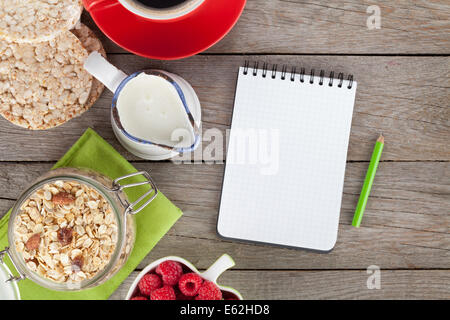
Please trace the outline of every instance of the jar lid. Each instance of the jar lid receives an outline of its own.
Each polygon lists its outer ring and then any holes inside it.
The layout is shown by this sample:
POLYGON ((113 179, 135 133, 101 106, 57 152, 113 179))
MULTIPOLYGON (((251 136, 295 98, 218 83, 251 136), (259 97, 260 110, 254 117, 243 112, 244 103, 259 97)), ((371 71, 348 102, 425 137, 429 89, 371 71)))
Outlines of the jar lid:
POLYGON ((16 282, 14 281, 6 281, 9 279, 10 275, 11 274, 9 269, 6 265, 5 263, 0 263, 0 300, 20 300, 20 293, 16 282))

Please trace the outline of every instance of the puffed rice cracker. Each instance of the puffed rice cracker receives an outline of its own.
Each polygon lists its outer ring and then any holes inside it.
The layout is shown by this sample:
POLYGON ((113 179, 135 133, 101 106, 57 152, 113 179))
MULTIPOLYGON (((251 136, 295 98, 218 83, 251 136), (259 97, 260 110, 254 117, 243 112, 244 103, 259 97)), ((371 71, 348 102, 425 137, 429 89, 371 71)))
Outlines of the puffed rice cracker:
POLYGON ((51 40, 62 32, 72 29, 80 18, 82 10, 82 5, 81 0, 2 0, 0 3, 0 38, 9 42, 26 43, 31 43, 51 40))
POLYGON ((84 68, 83 64, 88 54, 77 37, 73 35, 70 31, 66 31, 50 41, 31 44, 24 43, 20 44, 0 41, 0 114, 12 123, 29 129, 38 130, 48 129, 62 124, 74 117, 80 115, 90 107, 87 103, 91 90, 93 78, 84 68))
MULTIPOLYGON (((101 41, 95 36, 94 32, 85 25, 79 22, 71 31, 81 42, 84 48, 87 50, 88 54, 95 51, 99 52, 104 58, 107 58, 105 50, 102 45, 101 41)), ((89 108, 93 105, 100 96, 104 89, 104 85, 100 81, 95 78, 93 78, 92 86, 90 94, 87 102, 85 107, 89 108)))

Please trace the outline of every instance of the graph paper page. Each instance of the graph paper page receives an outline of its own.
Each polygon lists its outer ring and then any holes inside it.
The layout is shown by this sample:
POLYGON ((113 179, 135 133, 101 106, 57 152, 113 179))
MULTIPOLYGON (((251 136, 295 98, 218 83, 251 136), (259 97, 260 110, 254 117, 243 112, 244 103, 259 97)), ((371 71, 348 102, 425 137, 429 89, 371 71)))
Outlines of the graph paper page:
POLYGON ((309 74, 304 76, 304 83, 300 82, 300 75, 296 74, 292 82, 289 72, 283 81, 278 71, 274 80, 269 70, 264 78, 260 69, 255 77, 250 68, 244 76, 244 68, 240 68, 237 85, 218 220, 217 230, 222 237, 325 251, 331 250, 336 244, 349 137, 356 89, 356 82, 348 89, 349 82, 344 79, 342 87, 338 87, 339 80, 333 79, 333 85, 329 86, 330 79, 325 77, 321 86, 318 76, 314 77, 314 83, 310 84, 309 74))

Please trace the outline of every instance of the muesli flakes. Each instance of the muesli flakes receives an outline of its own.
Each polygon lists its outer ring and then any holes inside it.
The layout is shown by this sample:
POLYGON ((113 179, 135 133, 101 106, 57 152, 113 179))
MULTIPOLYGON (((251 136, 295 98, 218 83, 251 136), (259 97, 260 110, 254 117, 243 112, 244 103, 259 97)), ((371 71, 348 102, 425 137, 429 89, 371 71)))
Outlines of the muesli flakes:
POLYGON ((28 268, 43 277, 60 283, 77 282, 92 278, 108 264, 117 246, 117 222, 109 202, 92 187, 75 181, 66 181, 58 180, 44 185, 33 193, 21 206, 21 211, 14 221, 15 248, 21 254, 28 268))

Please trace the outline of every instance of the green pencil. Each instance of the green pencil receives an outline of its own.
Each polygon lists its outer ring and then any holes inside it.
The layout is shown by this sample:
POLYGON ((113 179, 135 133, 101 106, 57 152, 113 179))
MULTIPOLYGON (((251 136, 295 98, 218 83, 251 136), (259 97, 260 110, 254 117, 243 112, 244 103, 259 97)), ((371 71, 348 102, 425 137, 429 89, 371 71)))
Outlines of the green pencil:
POLYGON ((370 192, 374 179, 378 165, 382 152, 384 144, 384 138, 381 134, 375 145, 371 158, 368 170, 366 174, 365 180, 363 185, 355 212, 352 223, 355 228, 360 226, 363 215, 368 199, 370 192))

